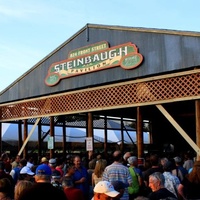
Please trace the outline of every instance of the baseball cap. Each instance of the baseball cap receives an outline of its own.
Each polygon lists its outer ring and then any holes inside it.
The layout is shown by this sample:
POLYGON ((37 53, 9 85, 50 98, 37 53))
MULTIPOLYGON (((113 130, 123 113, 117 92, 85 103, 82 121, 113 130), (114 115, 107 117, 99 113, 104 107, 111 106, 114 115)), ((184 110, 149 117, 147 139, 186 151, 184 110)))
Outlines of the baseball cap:
POLYGON ((41 159, 41 163, 48 162, 48 159, 46 157, 42 157, 41 159))
POLYGON ((127 159, 127 160, 129 164, 132 164, 137 161, 137 157, 136 156, 132 156, 127 159))
POLYGON ((120 193, 116 191, 111 183, 107 181, 100 181, 95 185, 94 190, 94 192, 97 193, 103 193, 111 197, 115 197, 120 193))
POLYGON ((50 167, 46 164, 43 164, 39 165, 36 169, 36 175, 52 175, 52 171, 50 167))
POLYGON ((49 164, 56 164, 56 159, 53 158, 49 160, 49 164))
POLYGON ((20 174, 23 174, 34 175, 34 171, 33 173, 31 170, 28 166, 24 166, 20 171, 20 174))

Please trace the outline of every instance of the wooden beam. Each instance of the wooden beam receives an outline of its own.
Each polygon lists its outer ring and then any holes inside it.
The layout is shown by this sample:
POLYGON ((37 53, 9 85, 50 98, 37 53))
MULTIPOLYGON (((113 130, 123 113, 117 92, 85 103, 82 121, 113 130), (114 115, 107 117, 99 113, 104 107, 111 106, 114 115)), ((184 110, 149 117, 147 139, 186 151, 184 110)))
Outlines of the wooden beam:
POLYGON ((19 152, 18 151, 18 155, 22 155, 21 154, 23 151, 26 145, 34 131, 41 118, 38 118, 32 128, 29 134, 28 135, 28 136, 24 142, 19 152))
POLYGON ((200 154, 200 149, 188 135, 179 125, 172 117, 165 109, 162 105, 156 105, 156 106, 161 112, 168 120, 174 127, 182 136, 188 143, 196 152, 199 156, 200 154))

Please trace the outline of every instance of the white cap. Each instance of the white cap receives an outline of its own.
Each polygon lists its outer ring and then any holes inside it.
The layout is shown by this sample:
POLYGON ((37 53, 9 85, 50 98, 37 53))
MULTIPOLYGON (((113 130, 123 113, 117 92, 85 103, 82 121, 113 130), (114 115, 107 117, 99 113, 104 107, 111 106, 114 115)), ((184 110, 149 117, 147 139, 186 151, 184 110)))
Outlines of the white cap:
POLYGON ((56 164, 56 159, 52 158, 49 160, 49 164, 53 164, 52 165, 56 164))
POLYGON ((33 173, 31 170, 28 166, 24 166, 20 171, 20 174, 23 174, 34 175, 34 171, 33 173))
POLYGON ((94 190, 94 192, 97 193, 103 193, 111 197, 115 197, 120 193, 116 191, 111 183, 107 181, 100 181, 95 185, 94 190))

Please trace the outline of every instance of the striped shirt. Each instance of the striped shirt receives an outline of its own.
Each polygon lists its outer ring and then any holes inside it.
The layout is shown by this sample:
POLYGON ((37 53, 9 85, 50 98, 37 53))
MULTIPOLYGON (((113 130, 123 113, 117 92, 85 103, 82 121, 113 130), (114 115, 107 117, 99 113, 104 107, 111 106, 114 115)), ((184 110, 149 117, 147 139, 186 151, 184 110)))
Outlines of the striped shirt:
POLYGON ((103 178, 102 176, 103 181, 110 181, 108 182, 117 181, 122 181, 127 187, 126 186, 123 196, 119 199, 122 200, 128 200, 129 198, 128 190, 127 188, 131 183, 132 185, 132 178, 130 173, 127 167, 125 166, 121 163, 114 162, 114 163, 106 167, 103 173, 103 178))

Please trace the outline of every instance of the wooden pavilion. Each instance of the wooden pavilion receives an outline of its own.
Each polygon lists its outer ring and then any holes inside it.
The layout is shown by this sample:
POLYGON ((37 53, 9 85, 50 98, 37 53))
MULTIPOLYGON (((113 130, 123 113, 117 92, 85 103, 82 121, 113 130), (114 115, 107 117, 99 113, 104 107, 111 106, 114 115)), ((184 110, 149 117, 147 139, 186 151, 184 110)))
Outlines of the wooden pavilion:
MULTIPOLYGON (((149 120, 152 143, 157 144, 171 143, 182 150, 193 149, 198 158, 200 154, 200 58, 200 33, 195 32, 155 29, 88 24, 80 30, 35 65, 0 93, 0 123, 11 122, 19 124, 19 154, 27 154, 26 144, 33 130, 28 133, 26 126, 31 122, 38 131, 38 151, 40 155, 42 141, 41 126, 45 123, 49 123, 50 129, 48 134, 54 138, 54 126, 59 125, 65 127, 68 121, 72 119, 84 118, 88 137, 93 137, 93 119, 99 116, 104 116, 105 143, 104 148, 107 153, 107 144, 106 140, 107 130, 107 116, 119 117, 122 122, 121 130, 123 130, 123 118, 136 119, 137 143, 137 157, 142 157, 144 152, 143 141, 143 120, 149 120), (24 125, 24 142, 21 138, 21 125, 24 125)), ((65 128, 63 128, 63 153, 66 154, 65 128)), ((50 149, 50 157, 54 155, 54 149, 50 149)), ((122 145, 122 150, 126 151, 122 145)))

